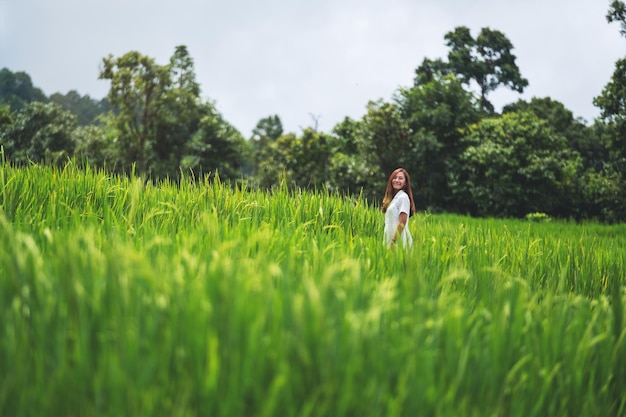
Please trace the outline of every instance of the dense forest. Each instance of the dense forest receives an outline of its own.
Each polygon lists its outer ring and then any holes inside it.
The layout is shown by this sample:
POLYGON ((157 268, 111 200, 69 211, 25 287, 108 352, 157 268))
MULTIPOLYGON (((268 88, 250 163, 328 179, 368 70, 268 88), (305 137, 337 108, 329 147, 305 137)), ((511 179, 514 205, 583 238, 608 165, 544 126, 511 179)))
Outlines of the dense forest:
MULTIPOLYGON (((279 114, 260 119, 250 138, 246 138, 222 117, 215 102, 201 100, 192 57, 184 45, 176 47, 168 63, 161 64, 135 50, 118 57, 104 56, 99 78, 111 82, 108 96, 100 101, 74 91, 46 96, 25 72, 13 72, 7 68, 0 69, 0 141, 3 162, 18 165, 37 163, 63 164, 71 157, 77 164, 119 173, 134 173, 152 181, 219 176, 222 181, 245 182, 248 187, 270 188, 281 185, 321 189, 348 195, 361 195, 375 205, 381 199, 389 172, 401 165, 411 174, 416 207, 420 210, 498 217, 550 217, 580 221, 626 222, 626 56, 616 62, 614 74, 593 100, 601 115, 591 123, 577 118, 563 104, 548 97, 514 101, 496 113, 488 95, 501 87, 521 92, 529 85, 517 66, 512 43, 501 31, 483 27, 477 35, 462 25, 445 34, 448 57, 425 58, 415 71, 413 85, 397 89, 390 101, 379 100, 366 103, 366 113, 359 121, 347 117, 326 133, 309 126, 300 132, 284 132, 279 114)), ((626 38, 626 9, 622 1, 612 1, 606 16, 608 23, 617 22, 626 38)))

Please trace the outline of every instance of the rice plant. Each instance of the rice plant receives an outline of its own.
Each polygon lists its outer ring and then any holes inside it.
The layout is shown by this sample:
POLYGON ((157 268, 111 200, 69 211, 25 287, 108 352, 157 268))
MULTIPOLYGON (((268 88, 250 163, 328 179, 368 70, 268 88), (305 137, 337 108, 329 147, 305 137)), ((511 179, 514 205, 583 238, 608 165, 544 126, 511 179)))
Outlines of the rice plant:
POLYGON ((382 243, 382 213, 363 200, 320 191, 308 192, 281 187, 267 192, 213 181, 149 182, 137 177, 121 177, 68 164, 63 168, 33 166, 18 169, 5 164, 0 169, 0 415, 13 416, 163 416, 626 416, 626 345, 624 323, 626 226, 487 219, 418 213, 409 221, 415 244, 408 250, 387 250, 382 243))

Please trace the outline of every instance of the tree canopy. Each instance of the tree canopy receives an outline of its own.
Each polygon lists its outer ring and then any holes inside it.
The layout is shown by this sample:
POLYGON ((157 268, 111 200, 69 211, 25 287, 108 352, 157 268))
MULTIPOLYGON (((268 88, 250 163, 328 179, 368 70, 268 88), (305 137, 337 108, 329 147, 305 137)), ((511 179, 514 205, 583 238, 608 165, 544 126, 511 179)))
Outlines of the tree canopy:
POLYGON ((626 5, 623 1, 619 0, 614 0, 611 4, 607 13, 606 18, 609 23, 616 22, 620 23, 621 27, 620 32, 622 35, 626 37, 626 5))
POLYGON ((36 101, 47 103, 48 99, 41 89, 34 86, 30 76, 26 73, 22 71, 12 72, 7 68, 0 69, 0 105, 5 104, 9 105, 12 111, 18 111, 25 107, 31 102, 36 101))
MULTIPOLYGON (((549 97, 521 100, 505 105, 499 115, 488 100, 489 94, 502 86, 521 93, 528 84, 517 65, 512 42, 500 31, 484 27, 475 39, 467 27, 459 26, 445 35, 447 58, 425 58, 415 71, 413 86, 399 87, 390 101, 379 99, 366 102, 361 119, 345 118, 327 133, 318 131, 316 125, 297 132, 285 132, 279 114, 261 118, 247 139, 219 112, 217 102, 201 99, 193 59, 185 46, 177 46, 168 62, 161 64, 137 51, 105 57, 99 77, 110 82, 109 94, 101 102, 73 91, 46 97, 31 81, 27 74, 0 70, 0 143, 8 160, 17 163, 56 163, 66 158, 78 158, 80 165, 86 164, 120 172, 134 172, 144 177, 177 180, 188 173, 195 179, 219 177, 230 182, 247 181, 251 186, 269 188, 280 186, 324 189, 363 197, 373 205, 379 204, 389 173, 401 165, 410 172, 416 205, 420 210, 465 213, 484 216, 521 216, 537 211, 564 218, 626 221, 626 150, 626 58, 617 62, 613 76, 593 102, 602 112, 590 127, 561 103, 549 97)), ((606 19, 624 23, 624 2, 612 2, 606 19)))
POLYGON ((472 81, 476 82, 480 91, 480 102, 483 109, 490 112, 494 110, 493 106, 486 97, 489 93, 502 86, 521 93, 528 84, 527 79, 523 78, 516 62, 516 56, 512 53, 513 45, 502 32, 484 27, 476 38, 472 37, 469 28, 461 25, 445 35, 446 44, 450 49, 448 56, 448 60, 451 71, 459 76, 463 83, 468 84, 472 81))

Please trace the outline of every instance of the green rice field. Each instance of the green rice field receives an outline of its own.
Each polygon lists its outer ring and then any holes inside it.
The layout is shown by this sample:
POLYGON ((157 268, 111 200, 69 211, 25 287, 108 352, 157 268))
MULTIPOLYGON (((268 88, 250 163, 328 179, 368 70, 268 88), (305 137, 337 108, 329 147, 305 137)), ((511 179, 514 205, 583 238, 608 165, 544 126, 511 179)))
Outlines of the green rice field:
POLYGON ((626 344, 625 317, 626 226, 492 219, 418 213, 408 223, 415 242, 409 250, 387 250, 382 243, 384 214, 360 198, 282 188, 266 191, 188 178, 179 183, 152 183, 66 164, 64 168, 33 166, 18 169, 5 163, 0 168, 0 416, 191 416, 356 416, 481 416, 626 416, 626 344))

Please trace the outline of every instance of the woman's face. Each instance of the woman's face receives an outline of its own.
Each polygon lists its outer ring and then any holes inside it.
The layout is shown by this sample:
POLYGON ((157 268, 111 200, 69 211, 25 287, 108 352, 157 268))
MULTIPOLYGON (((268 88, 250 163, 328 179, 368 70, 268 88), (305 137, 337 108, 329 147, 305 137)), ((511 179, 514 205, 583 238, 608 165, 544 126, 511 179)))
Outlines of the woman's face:
POLYGON ((404 173, 400 170, 392 179, 392 186, 395 191, 402 190, 406 183, 406 179, 404 173))

